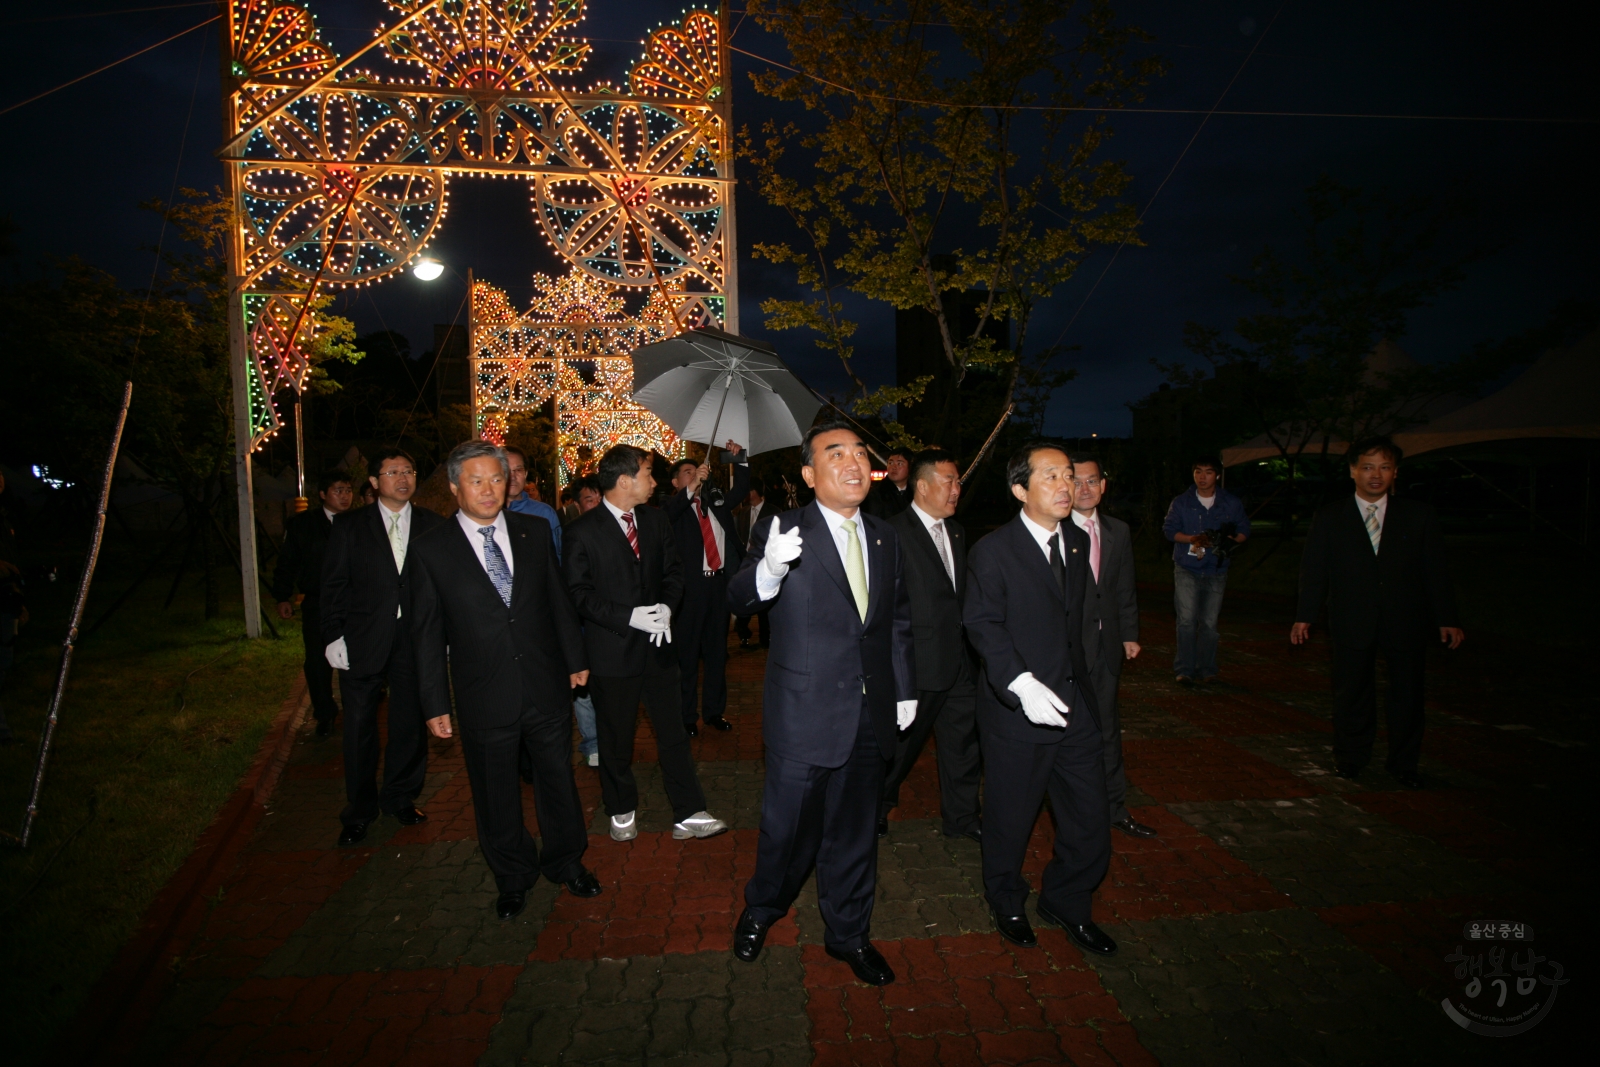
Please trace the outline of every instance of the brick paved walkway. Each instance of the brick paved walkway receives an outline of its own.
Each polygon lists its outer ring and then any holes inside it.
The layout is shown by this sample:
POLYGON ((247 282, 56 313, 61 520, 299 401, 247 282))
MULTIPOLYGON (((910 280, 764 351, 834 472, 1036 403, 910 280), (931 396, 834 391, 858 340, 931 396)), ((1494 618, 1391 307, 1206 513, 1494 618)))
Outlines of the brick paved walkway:
MULTIPOLYGON (((623 845, 606 837, 596 772, 580 765, 577 779, 591 818, 588 863, 607 888, 596 900, 579 900, 541 884, 517 922, 495 921, 493 882, 476 849, 468 783, 454 742, 434 748, 419 828, 382 820, 361 849, 334 848, 343 790, 338 743, 303 735, 267 815, 218 898, 144 1039, 142 1059, 183 1064, 941 1064, 1209 1064, 1515 1061, 1564 1037, 1560 1024, 1503 1043, 1462 1033, 1437 1008, 1463 919, 1519 918, 1548 933, 1541 950, 1578 957, 1567 890, 1587 861, 1550 819, 1562 783, 1582 780, 1583 751, 1515 720, 1514 687, 1486 647, 1435 665, 1424 769, 1440 786, 1404 793, 1377 770, 1352 783, 1331 777, 1323 650, 1290 655, 1278 606, 1233 600, 1225 615, 1225 684, 1185 691, 1170 680, 1172 625, 1159 595, 1147 592, 1146 655, 1125 676, 1123 713, 1134 816, 1161 831, 1151 842, 1116 835, 1110 872, 1096 899, 1096 918, 1123 946, 1114 960, 1086 960, 1059 930, 1040 924, 1038 949, 1018 950, 995 935, 981 897, 978 845, 940 835, 931 753, 915 769, 882 849, 873 936, 901 978, 882 990, 865 987, 821 951, 819 918, 809 889, 753 967, 732 960, 729 936, 754 859, 762 784, 759 651, 731 654, 733 731, 694 742, 711 809, 735 829, 711 841, 674 842, 647 725, 640 728, 641 835, 623 845)), ((1049 813, 1036 827, 1030 872, 1036 878, 1048 855, 1049 813)))

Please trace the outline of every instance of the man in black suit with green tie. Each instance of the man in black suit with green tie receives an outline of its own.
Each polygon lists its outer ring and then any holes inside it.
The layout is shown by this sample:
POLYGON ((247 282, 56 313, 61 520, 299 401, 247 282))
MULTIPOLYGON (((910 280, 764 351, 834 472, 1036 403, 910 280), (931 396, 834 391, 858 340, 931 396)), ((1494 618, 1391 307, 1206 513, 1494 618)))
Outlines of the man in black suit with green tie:
POLYGON ((1381 653, 1387 665, 1388 773, 1406 788, 1423 788, 1418 765, 1424 726, 1424 684, 1427 646, 1434 636, 1449 649, 1457 649, 1464 639, 1445 557, 1442 530, 1432 504, 1392 496, 1402 452, 1388 437, 1373 437, 1353 444, 1346 455, 1355 492, 1323 506, 1315 515, 1302 560, 1298 612, 1289 637, 1295 646, 1307 642, 1312 624, 1326 602, 1333 641, 1334 749, 1336 772, 1345 779, 1358 778, 1371 756, 1376 734, 1375 662, 1381 653))

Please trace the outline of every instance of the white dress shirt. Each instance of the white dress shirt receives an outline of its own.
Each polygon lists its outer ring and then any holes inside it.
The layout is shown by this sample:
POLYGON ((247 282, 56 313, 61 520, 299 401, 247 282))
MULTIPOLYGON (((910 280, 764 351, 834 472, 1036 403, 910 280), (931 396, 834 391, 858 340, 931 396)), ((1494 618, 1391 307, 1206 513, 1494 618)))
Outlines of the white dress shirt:
POLYGON ((1375 503, 1377 508, 1376 519, 1378 525, 1380 542, 1385 524, 1387 505, 1390 496, 1386 493, 1379 501, 1373 502, 1363 499, 1359 494, 1355 494, 1355 498, 1358 509, 1358 513, 1364 528, 1368 509, 1375 503))
MULTIPOLYGON (((629 529, 628 523, 623 520, 623 514, 633 515, 632 511, 626 512, 612 504, 608 498, 602 497, 602 504, 613 516, 626 538, 629 529)), ((634 529, 637 536, 637 516, 634 515, 634 529)))
MULTIPOLYGON (((1060 531, 1059 521, 1054 527, 1046 528, 1039 525, 1024 512, 1021 516, 1025 527, 1039 545, 1047 561, 1050 554, 1049 542, 1052 537, 1058 535, 1060 531)), ((1062 543, 1063 560, 1066 553, 1064 543, 1062 543)))
POLYGON ((506 562, 508 573, 514 574, 514 556, 512 552, 505 510, 499 511, 491 524, 481 524, 458 509, 456 515, 457 521, 465 534, 486 574, 488 574, 484 538, 479 531, 487 526, 495 528, 494 539, 500 548, 506 562))
POLYGON ((748 532, 745 548, 748 550, 750 542, 753 538, 756 527, 765 505, 764 500, 750 506, 748 516, 748 532))
POLYGON ((323 510, 329 522, 332 523, 337 513, 325 507, 321 510, 323 510))
POLYGON ((930 537, 934 538, 937 547, 942 537, 944 548, 944 560, 948 574, 954 587, 955 581, 953 551, 949 530, 941 519, 934 519, 925 512, 913 501, 911 509, 928 531, 930 537), (934 531, 936 527, 940 530, 939 536, 935 536, 934 531))
POLYGON ((399 515, 399 540, 402 554, 407 553, 409 546, 409 534, 412 516, 412 505, 408 500, 398 512, 392 511, 380 498, 378 502, 384 535, 388 540, 390 527, 394 517, 399 515))
MULTIPOLYGON (((819 504, 815 505, 827 524, 841 561, 847 568, 846 557, 848 548, 847 533, 841 526, 844 522, 852 518, 831 510, 819 504)), ((756 568, 757 591, 761 601, 769 600, 776 596, 782 584, 782 578, 773 578, 763 565, 756 568)), ((858 509, 853 519, 856 524, 855 535, 860 543, 864 570, 870 591, 870 569, 863 513, 858 509)))
MULTIPOLYGON (((706 505, 706 510, 718 555, 722 566, 726 567, 728 563, 725 540, 725 531, 720 520, 706 505)), ((691 510, 694 514, 697 525, 699 525, 700 515, 698 508, 705 503, 704 499, 686 489, 684 491, 689 497, 691 510)), ((702 570, 710 570, 703 548, 703 534, 702 537, 702 555, 701 564, 702 570)))

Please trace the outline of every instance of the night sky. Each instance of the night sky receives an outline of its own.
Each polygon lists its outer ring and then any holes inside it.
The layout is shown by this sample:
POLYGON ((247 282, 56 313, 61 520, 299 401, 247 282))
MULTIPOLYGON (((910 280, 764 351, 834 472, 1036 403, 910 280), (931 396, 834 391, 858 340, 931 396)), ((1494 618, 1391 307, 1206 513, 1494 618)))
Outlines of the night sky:
MULTIPOLYGON (((1480 210, 1461 238, 1498 247, 1461 288, 1414 316, 1401 346, 1421 360, 1434 360, 1538 323, 1563 298, 1593 298, 1597 291, 1595 124, 1234 116, 1211 117, 1144 218, 1144 248, 1125 248, 1096 288, 1111 252, 1098 252, 1037 316, 1035 341, 1062 340, 1081 347, 1062 360, 1080 373, 1053 401, 1046 429, 1064 435, 1126 435, 1131 424, 1126 406, 1161 380, 1151 361, 1181 358, 1184 321, 1229 325, 1247 308, 1227 275, 1243 271, 1264 242, 1291 250, 1298 239, 1292 213, 1319 174, 1401 193, 1467 191, 1480 210)), ((1263 7, 1190 1, 1123 3, 1122 17, 1152 33, 1171 71, 1150 90, 1145 107, 1209 109, 1236 74, 1221 110, 1580 119, 1600 118, 1593 72, 1594 25, 1577 5, 1499 4, 1288 3, 1263 7)), ((9 149, 3 210, 19 224, 19 260, 76 253, 136 288, 148 284, 161 221, 136 204, 168 196, 174 184, 209 188, 219 182, 218 36, 215 23, 100 75, 0 116, 0 133, 9 149)), ((431 348, 432 325, 460 317, 468 268, 526 302, 531 272, 555 267, 521 186, 508 181, 454 180, 450 210, 431 251, 455 271, 429 286, 404 275, 340 304, 362 333, 387 328, 406 334, 416 354, 431 348)), ((205 4, 135 12, 162 0, 60 0, 48 5, 7 4, 1 25, 13 43, 0 82, 1 109, 192 26, 213 13, 205 4), (64 18, 121 8, 122 14, 64 18)), ((776 342, 796 370, 823 391, 842 386, 842 374, 805 336, 770 334, 761 327, 760 299, 792 291, 787 275, 748 257, 752 240, 787 236, 785 225, 746 188, 739 197, 743 332, 776 342)), ((1117 115, 1108 154, 1125 161, 1134 178, 1127 199, 1143 210, 1200 125, 1203 115, 1117 115)), ((596 40, 590 75, 620 79, 646 28, 679 15, 681 3, 590 0, 586 31, 596 40)), ((310 5, 341 55, 358 48, 389 10, 376 0, 321 0, 310 5)), ((893 378, 893 311, 863 304, 858 349, 869 381, 893 378)), ((735 122, 757 124, 771 107, 747 83, 758 61, 736 54, 735 122)), ((783 60, 782 44, 745 20, 733 43, 752 52, 783 60)))

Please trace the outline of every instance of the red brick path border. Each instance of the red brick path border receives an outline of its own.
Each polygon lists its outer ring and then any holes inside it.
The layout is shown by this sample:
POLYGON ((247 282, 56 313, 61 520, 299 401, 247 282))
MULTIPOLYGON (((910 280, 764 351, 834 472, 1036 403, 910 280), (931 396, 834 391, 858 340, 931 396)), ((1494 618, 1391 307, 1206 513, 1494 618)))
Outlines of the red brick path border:
POLYGON ((188 858, 151 903, 139 927, 89 997, 49 1060, 54 1063, 107 1065, 125 1061, 130 1056, 175 976, 169 962, 185 955, 200 930, 211 898, 234 867, 239 854, 251 837, 280 778, 310 702, 304 675, 300 674, 271 724, 249 770, 198 840, 188 858))

